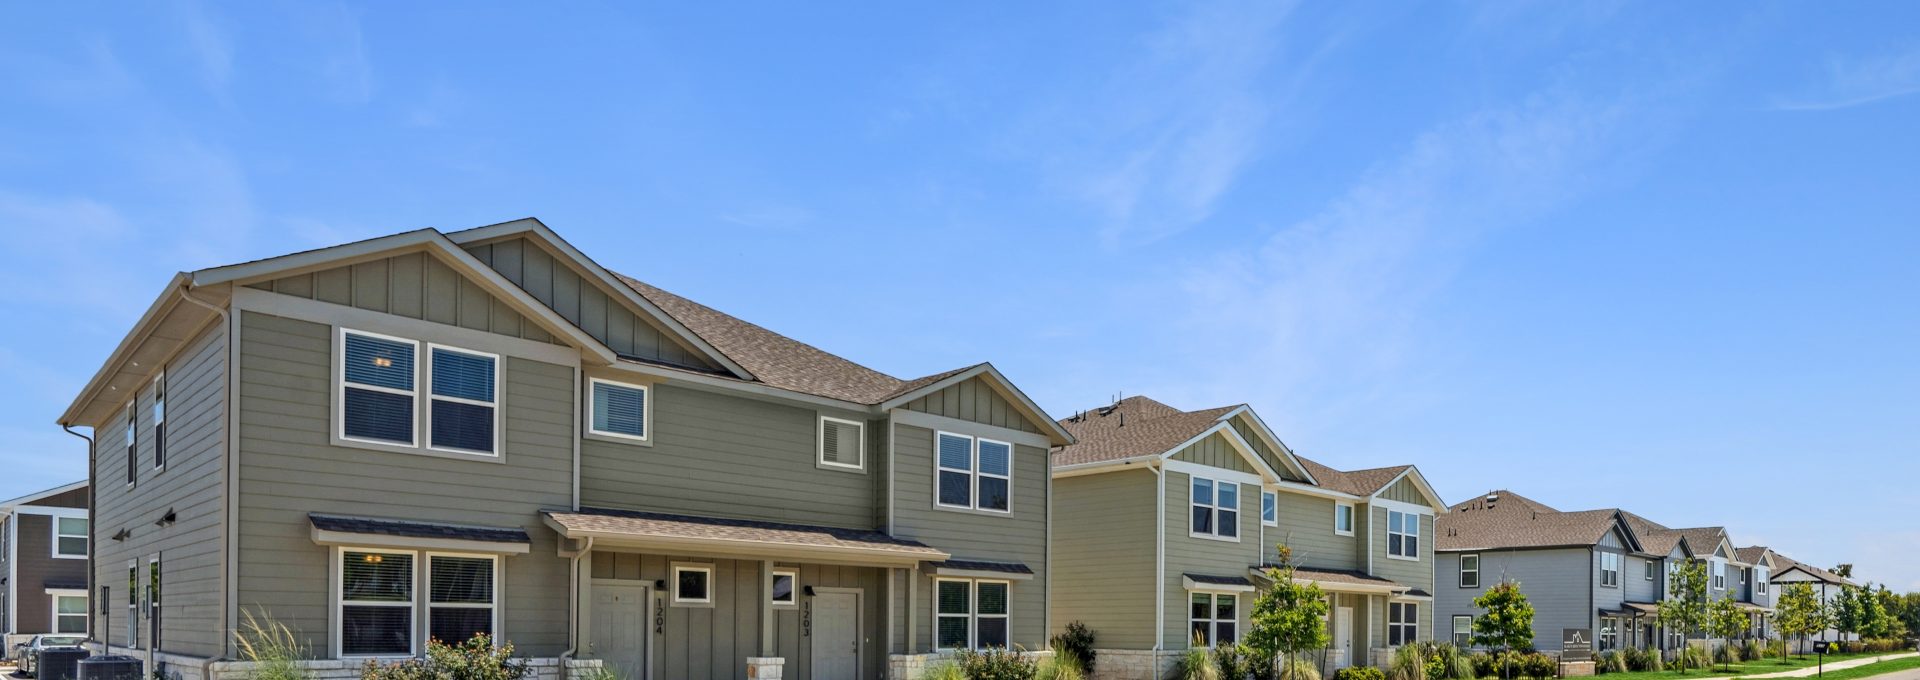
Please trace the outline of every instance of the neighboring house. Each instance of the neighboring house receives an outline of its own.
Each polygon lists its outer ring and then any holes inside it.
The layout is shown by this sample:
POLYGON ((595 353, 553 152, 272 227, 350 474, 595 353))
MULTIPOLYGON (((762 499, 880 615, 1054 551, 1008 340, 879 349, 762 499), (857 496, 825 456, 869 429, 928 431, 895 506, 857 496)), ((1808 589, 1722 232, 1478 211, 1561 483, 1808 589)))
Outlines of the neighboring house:
POLYGON ((83 480, 0 503, 0 640, 6 644, 0 655, 10 654, 16 641, 43 633, 88 633, 89 602, 87 576, 88 554, 88 484, 83 480))
MULTIPOLYGON (((607 663, 629 679, 908 677, 940 650, 1010 645, 1043 650, 1049 629, 1049 450, 1073 439, 988 363, 908 380, 894 378, 601 267, 534 219, 450 233, 427 229, 176 276, 59 421, 94 429, 96 582, 104 586, 94 638, 176 677, 205 678, 235 654, 231 635, 249 615, 273 617, 326 661, 419 655, 428 639, 459 640, 486 631, 530 657, 543 680, 607 663)), ((848 309, 846 299, 822 298, 821 306, 848 309)))
POLYGON ((1343 473, 1295 455, 1244 405, 1187 412, 1140 396, 1060 421, 1078 441, 1053 452, 1055 505, 1053 625, 1057 631, 1073 620, 1085 623, 1096 634, 1101 677, 1162 677, 1179 653, 1197 642, 1209 645, 1237 640, 1247 630, 1255 590, 1266 583, 1265 566, 1275 563, 1281 542, 1291 547, 1299 579, 1315 581, 1330 595, 1332 648, 1324 659, 1329 668, 1382 660, 1399 643, 1432 639, 1433 515, 1445 507, 1413 466, 1343 473))
MULTIPOLYGON (((1771 553, 1776 569, 1772 578, 1772 587, 1776 592, 1797 583, 1809 584, 1821 605, 1829 607, 1845 588, 1859 587, 1856 583, 1829 570, 1802 563, 1777 553, 1771 553)), ((1859 639, 1857 634, 1842 633, 1835 628, 1829 628, 1813 635, 1806 641, 1794 640, 1789 643, 1794 645, 1796 653, 1809 652, 1813 641, 1850 641, 1859 639)))

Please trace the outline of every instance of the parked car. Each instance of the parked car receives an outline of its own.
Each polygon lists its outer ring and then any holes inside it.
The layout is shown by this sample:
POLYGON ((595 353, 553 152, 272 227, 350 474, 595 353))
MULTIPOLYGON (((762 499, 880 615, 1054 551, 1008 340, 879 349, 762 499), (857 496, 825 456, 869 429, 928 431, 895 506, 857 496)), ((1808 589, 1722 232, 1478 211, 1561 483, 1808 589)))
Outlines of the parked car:
POLYGON ((19 673, 28 676, 37 676, 40 652, 50 649, 80 649, 85 636, 73 635, 38 635, 20 644, 16 655, 19 673))

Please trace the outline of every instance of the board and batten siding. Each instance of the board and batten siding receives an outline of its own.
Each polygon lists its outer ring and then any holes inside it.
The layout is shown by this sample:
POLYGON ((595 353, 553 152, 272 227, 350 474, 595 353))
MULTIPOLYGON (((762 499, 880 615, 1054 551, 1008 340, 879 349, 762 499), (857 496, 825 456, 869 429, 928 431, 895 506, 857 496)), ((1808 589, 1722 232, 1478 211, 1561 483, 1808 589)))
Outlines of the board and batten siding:
POLYGON ((1296 566, 1319 569, 1344 570, 1362 569, 1365 565, 1361 561, 1364 551, 1360 546, 1359 531, 1352 536, 1337 534, 1334 529, 1334 516, 1336 503, 1333 499, 1281 490, 1278 494, 1278 527, 1266 527, 1262 550, 1264 563, 1278 562, 1277 545, 1283 542, 1291 547, 1296 566))
POLYGON ((1022 414, 1014 404, 1003 397, 990 384, 978 377, 974 377, 908 402, 901 408, 1031 433, 1042 433, 1041 429, 1022 414))
POLYGON ((1534 627, 1536 648, 1546 652, 1560 649, 1562 629, 1590 627, 1596 611, 1591 605, 1593 556, 1591 550, 1583 548, 1440 553, 1440 573, 1457 575, 1460 554, 1480 555, 1480 586, 1476 588, 1459 588, 1457 580, 1451 580, 1436 592, 1436 620, 1450 622, 1453 615, 1479 616, 1481 612, 1471 603, 1489 588, 1505 580, 1516 581, 1535 609, 1534 627))
POLYGON ((1410 477, 1403 478, 1381 491, 1378 495, 1385 499, 1424 506, 1428 505, 1428 499, 1424 496, 1410 477))
POLYGON ((1068 623, 1079 620, 1093 630, 1102 648, 1147 650, 1154 646, 1154 597, 1157 476, 1145 467, 1114 472, 1061 478, 1054 480, 1053 615, 1051 635, 1063 632, 1068 623))
POLYGON ((1234 417, 1230 422, 1231 427, 1246 441, 1267 464, 1287 481, 1304 482, 1304 478, 1300 477, 1293 469, 1283 463, 1280 454, 1267 444, 1265 439, 1259 435, 1248 414, 1243 413, 1234 417))
MULTIPOLYGON (((1048 451, 1025 445, 1015 445, 1011 486, 1010 514, 937 508, 934 503, 933 430, 894 422, 894 536, 916 540, 951 554, 953 559, 1026 564, 1035 574, 1035 578, 1011 583, 1011 642, 1034 650, 1047 648, 1046 604, 1048 595, 1047 524, 1048 451)), ((934 583, 930 576, 915 572, 917 599, 909 625, 914 626, 919 653, 931 651, 934 583)))
POLYGON ((630 307, 619 296, 632 291, 609 291, 582 275, 567 262, 526 238, 513 238, 494 242, 467 246, 465 250, 618 354, 696 368, 711 369, 719 368, 699 353, 685 346, 630 307))
MULTIPOLYGON (((581 443, 581 490, 583 506, 603 507, 865 529, 875 529, 876 501, 872 462, 881 456, 869 436, 866 472, 818 467, 818 424, 822 411, 658 382, 652 386, 652 444, 589 437, 581 443)), ((858 414, 826 412, 829 416, 860 421, 858 414)), ((881 430, 882 422, 867 422, 866 431, 881 430)))
MULTIPOLYGON (((1190 445, 1175 453, 1172 458, 1201 465, 1254 475, 1260 474, 1233 445, 1224 434, 1216 433, 1190 445)), ((1249 485, 1242 485, 1243 491, 1249 485)))
POLYGON ((257 283, 247 287, 293 296, 536 341, 555 342, 551 335, 536 323, 528 319, 432 254, 416 252, 257 283))
POLYGON ((311 542, 308 512, 524 528, 533 539, 530 554, 503 557, 502 636, 530 656, 554 656, 567 648, 567 560, 556 557, 556 535, 540 522, 539 509, 567 507, 571 501, 573 368, 509 356, 502 358, 504 461, 457 459, 338 446, 329 443, 333 331, 327 324, 241 311, 239 383, 238 604, 291 626, 318 655, 331 653, 331 550, 311 542))
MULTIPOLYGON (((1165 553, 1166 604, 1165 643, 1169 649, 1186 649, 1190 641, 1189 593, 1183 582, 1187 573, 1224 577, 1247 577, 1249 568, 1258 564, 1261 556, 1258 488, 1243 484, 1239 490, 1238 542, 1193 537, 1191 533, 1192 501, 1192 475, 1170 471, 1166 474, 1165 553)), ((1250 593, 1239 593, 1236 602, 1240 630, 1246 631, 1251 609, 1250 593)))
MULTIPOLYGON (((137 559, 142 589, 147 581, 148 560, 157 553, 161 556, 163 623, 160 647, 165 652, 202 657, 223 655, 226 644, 221 598, 224 580, 221 571, 222 526, 221 517, 222 458, 227 444, 226 401, 227 327, 216 324, 203 328, 167 365, 166 468, 154 470, 154 384, 141 386, 136 410, 137 483, 126 486, 125 407, 116 410, 107 422, 96 424, 94 454, 96 496, 90 524, 95 537, 92 559, 96 588, 89 598, 95 638, 118 645, 127 645, 127 562, 137 559), (110 599, 103 627, 97 588, 107 585, 110 599), (155 524, 171 509, 176 520, 168 527, 155 524), (105 539, 124 529, 130 533, 123 542, 105 539)), ((136 633, 142 649, 149 647, 145 620, 136 633)))

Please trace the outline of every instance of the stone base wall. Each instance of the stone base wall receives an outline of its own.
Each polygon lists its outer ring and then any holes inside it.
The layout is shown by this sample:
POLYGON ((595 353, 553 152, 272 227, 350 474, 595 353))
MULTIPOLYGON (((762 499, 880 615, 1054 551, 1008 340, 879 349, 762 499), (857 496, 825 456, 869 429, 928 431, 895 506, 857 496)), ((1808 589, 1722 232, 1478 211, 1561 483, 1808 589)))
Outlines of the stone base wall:
POLYGON ((1088 680, 1159 680, 1170 676, 1183 652, 1166 650, 1160 651, 1144 650, 1095 649, 1095 670, 1088 680))
POLYGON ((1592 661, 1570 661, 1558 663, 1559 676, 1563 678, 1572 677, 1587 677, 1594 676, 1596 671, 1596 664, 1592 661))
MULTIPOLYGON (((887 663, 888 680, 919 680, 925 675, 927 668, 943 661, 952 661, 952 654, 895 654, 888 656, 887 663)), ((1019 652, 1019 655, 1036 661, 1052 657, 1052 651, 1042 651, 1038 652, 1019 652)))
MULTIPOLYGON (((258 665, 252 662, 226 661, 163 653, 152 654, 154 669, 166 680, 250 680, 258 665)), ((583 680, 602 666, 602 660, 563 660, 556 658, 528 658, 529 672, 528 680, 583 680)), ((313 680, 359 680, 364 660, 309 660, 300 663, 312 674, 313 680)), ((95 655, 120 655, 132 657, 145 662, 149 659, 148 651, 93 643, 87 647, 95 655)))

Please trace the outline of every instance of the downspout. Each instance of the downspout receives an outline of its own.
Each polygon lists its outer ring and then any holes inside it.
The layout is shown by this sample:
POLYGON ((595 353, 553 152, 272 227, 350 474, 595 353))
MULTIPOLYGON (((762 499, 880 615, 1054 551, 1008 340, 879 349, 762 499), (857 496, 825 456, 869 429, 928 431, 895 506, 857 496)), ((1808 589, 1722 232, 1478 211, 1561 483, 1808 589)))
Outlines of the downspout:
MULTIPOLYGON (((15 577, 18 566, 17 558, 19 535, 16 512, 8 512, 4 521, 9 527, 0 531, 7 531, 7 572, 6 622, 9 628, 17 628, 17 581, 15 577)), ((94 539, 94 471, 94 439, 74 431, 72 425, 62 424, 63 431, 87 442, 89 475, 88 494, 88 556, 97 555, 94 539)), ((93 560, 88 559, 87 580, 89 610, 88 617, 90 622, 100 609, 94 601, 95 575, 93 560)), ((95 628, 89 623, 89 638, 95 630, 103 630, 106 626, 95 628)), ((101 638, 102 649, 106 651, 106 641, 101 638)))
POLYGON ((573 511, 578 512, 581 507, 581 498, 580 485, 581 469, 583 414, 581 403, 586 398, 582 388, 582 369, 577 363, 573 372, 574 389, 572 453, 571 506, 573 511))
POLYGON ((191 295, 191 284, 183 280, 179 289, 180 298, 191 304, 207 309, 217 314, 226 330, 226 348, 228 359, 222 362, 222 384, 225 391, 222 425, 227 438, 222 463, 223 471, 222 498, 224 506, 221 519, 223 527, 220 557, 224 584, 220 589, 221 632, 223 652, 233 645, 231 633, 235 628, 237 614, 232 608, 234 604, 233 594, 237 588, 237 566, 234 560, 232 537, 237 524, 235 519, 238 475, 236 463, 238 433, 235 427, 238 399, 234 366, 239 355, 233 318, 226 307, 212 304, 191 295))
POLYGON ((566 674, 565 662, 570 660, 575 656, 580 645, 578 638, 579 634, 579 616, 580 588, 579 567, 581 558, 590 553, 594 540, 592 536, 585 538, 579 550, 570 551, 562 547, 559 551, 559 557, 570 558, 569 583, 569 595, 571 599, 569 610, 569 647, 558 656, 562 663, 561 673, 564 678, 566 674))
POLYGON ((1156 459, 1147 467, 1156 475, 1157 491, 1156 516, 1155 603, 1155 652, 1165 650, 1165 629, 1164 625, 1165 589, 1165 502, 1166 481, 1163 467, 1164 461, 1156 459))

